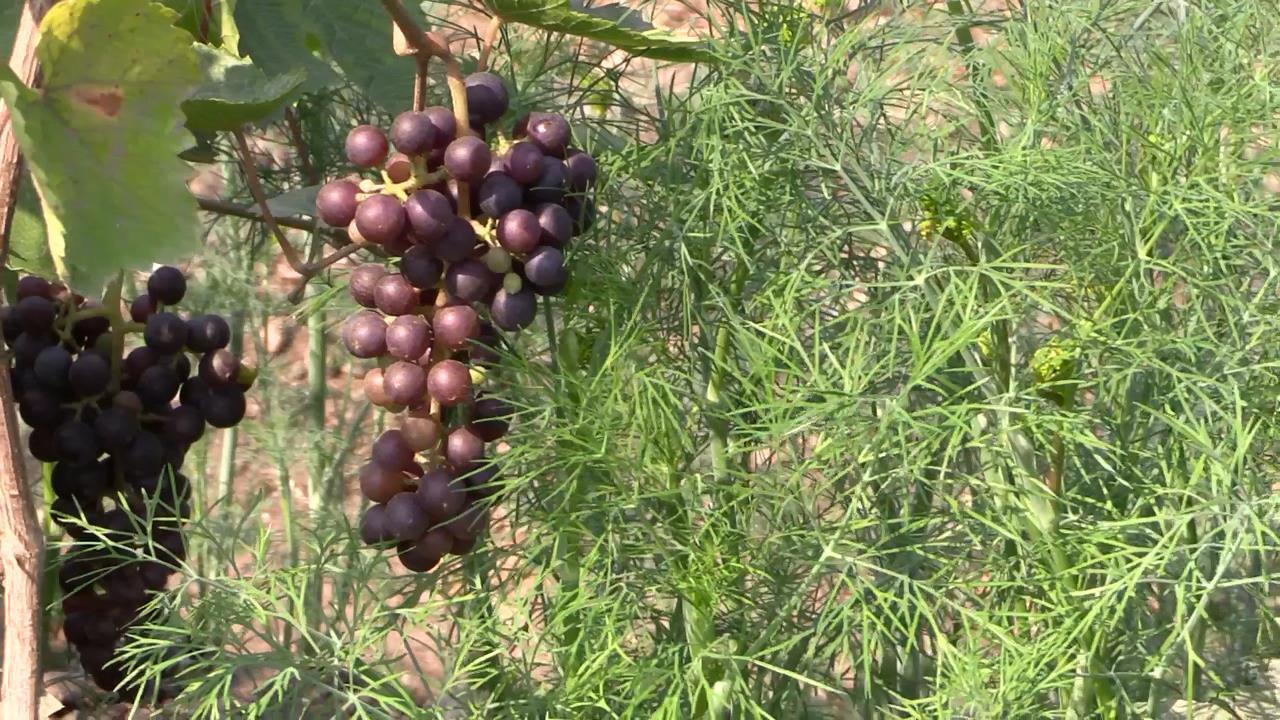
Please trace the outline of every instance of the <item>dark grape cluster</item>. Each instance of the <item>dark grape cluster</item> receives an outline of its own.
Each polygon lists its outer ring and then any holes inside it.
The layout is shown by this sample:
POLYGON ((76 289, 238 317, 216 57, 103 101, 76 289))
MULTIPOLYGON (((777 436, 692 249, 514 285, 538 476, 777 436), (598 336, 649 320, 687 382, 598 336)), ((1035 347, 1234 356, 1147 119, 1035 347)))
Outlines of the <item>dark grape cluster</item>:
POLYGON ((134 300, 124 318, 120 308, 106 308, 43 278, 28 276, 18 281, 15 305, 0 307, 4 340, 9 349, 11 384, 21 420, 31 428, 27 445, 34 458, 52 465, 52 517, 74 541, 60 564, 66 639, 75 646, 85 669, 103 689, 116 689, 124 679, 119 668, 107 664, 125 630, 139 622, 149 593, 163 588, 186 552, 181 527, 190 514, 190 483, 181 471, 188 448, 210 427, 227 428, 239 423, 246 411, 245 393, 255 374, 227 349, 232 335, 227 321, 213 314, 183 318, 172 310, 186 295, 186 276, 176 268, 164 266, 149 275, 147 292, 134 300), (139 333, 143 342, 125 352, 125 338, 139 333))
POLYGON ((478 391, 473 383, 495 356, 500 331, 519 331, 534 322, 537 296, 560 294, 568 279, 564 253, 572 238, 590 229, 595 208, 588 194, 598 178, 594 158, 571 147, 570 125, 561 115, 533 112, 516 121, 510 142, 497 134, 496 151, 485 139, 509 108, 508 91, 498 76, 481 71, 465 78, 470 123, 461 133, 453 112, 440 106, 396 116, 388 133, 365 124, 351 130, 344 145, 349 161, 359 170, 381 170, 381 181, 336 180, 324 186, 317 197, 317 215, 328 224, 346 228, 354 240, 378 244, 395 260, 394 266, 372 263, 356 267, 349 279, 350 294, 362 308, 343 325, 344 344, 354 356, 379 362, 364 378, 364 390, 371 403, 401 414, 400 424, 377 438, 359 477, 362 493, 373 503, 361 520, 361 537, 370 545, 396 544, 401 562, 415 572, 432 569, 447 553, 468 553, 487 524, 481 500, 494 488, 494 466, 486 460, 486 445, 505 435, 512 410, 506 402, 478 391))

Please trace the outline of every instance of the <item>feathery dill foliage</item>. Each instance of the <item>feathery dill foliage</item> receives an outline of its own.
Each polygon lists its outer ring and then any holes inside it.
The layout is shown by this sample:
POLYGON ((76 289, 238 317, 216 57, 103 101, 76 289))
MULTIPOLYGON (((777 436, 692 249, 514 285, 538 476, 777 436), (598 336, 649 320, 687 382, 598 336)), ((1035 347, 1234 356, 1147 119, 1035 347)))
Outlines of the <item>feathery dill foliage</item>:
MULTIPOLYGON (((610 106, 586 145, 606 166, 599 228, 571 253, 576 284, 505 362, 508 396, 522 409, 504 456, 506 539, 424 578, 396 578, 359 543, 335 504, 292 516, 298 562, 282 561, 258 519, 260 498, 224 500, 193 530, 203 566, 186 568, 198 592, 168 598, 182 625, 138 657, 180 656, 192 685, 174 702, 197 717, 244 716, 459 717, 1085 717, 1148 712, 1231 689, 1233 673, 1211 651, 1229 644, 1236 658, 1260 657, 1276 645, 1267 599, 1275 573, 1277 333, 1276 215, 1263 178, 1276 164, 1280 30, 1261 2, 1168 3, 1111 2, 1027 3, 1025 11, 981 17, 916 2, 873 25, 854 15, 809 16, 791 3, 712 3, 725 57, 674 90, 641 62, 602 72, 576 41, 508 33, 519 49, 507 74, 530 105, 610 106), (403 680, 416 663, 435 666, 438 704, 420 708, 403 680), (256 678, 255 692, 237 695, 242 679, 256 678)), ((353 113, 345 96, 309 103, 311 147, 331 148, 353 113)), ((305 399, 278 397, 261 446, 288 478, 291 416, 305 399)), ((324 438, 334 474, 349 472, 349 435, 324 438)), ((306 183, 280 176, 279 191, 306 183)))

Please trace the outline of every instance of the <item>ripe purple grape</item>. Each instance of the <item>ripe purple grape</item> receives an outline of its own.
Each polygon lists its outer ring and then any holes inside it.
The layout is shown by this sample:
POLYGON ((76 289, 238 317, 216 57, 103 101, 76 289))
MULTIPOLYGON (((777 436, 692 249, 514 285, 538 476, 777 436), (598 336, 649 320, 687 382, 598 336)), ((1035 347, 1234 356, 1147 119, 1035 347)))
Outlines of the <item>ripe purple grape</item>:
POLYGON ((157 309, 156 300, 149 295, 144 294, 135 298, 130 305, 129 311, 130 317, 134 322, 145 323, 157 309))
POLYGON ((434 128, 433 149, 443 150, 457 137, 457 128, 456 119, 451 109, 438 106, 425 108, 424 113, 431 122, 434 128))
POLYGON ((432 189, 422 189, 410 195, 403 205, 414 240, 420 243, 432 243, 443 237, 456 216, 450 200, 441 193, 432 189))
POLYGON ((32 275, 28 275, 19 279, 16 288, 16 298, 19 302, 28 297, 38 296, 48 299, 53 299, 53 289, 51 283, 41 277, 32 275))
POLYGON ((495 122, 506 112, 509 106, 509 96, 503 81, 497 75, 487 72, 477 72, 466 77, 464 81, 470 119, 473 124, 487 124, 495 122))
POLYGON ((168 366, 156 364, 148 368, 139 376, 135 391, 142 401, 144 408, 151 409, 167 408, 170 402, 178 393, 180 382, 174 370, 168 366))
POLYGON ((378 280, 375 288, 374 297, 377 308, 387 315, 396 316, 411 314, 417 309, 419 302, 419 291, 402 275, 398 273, 389 273, 378 280))
POLYGON ((390 532, 387 526, 386 510, 385 505, 377 504, 367 508, 361 520, 359 529, 361 538, 366 545, 375 546, 393 541, 394 537, 390 532))
POLYGON ((217 315, 200 315, 188 320, 188 329, 187 348, 196 353, 205 353, 226 347, 230 343, 231 331, 225 319, 217 315))
POLYGON ((348 180, 335 180, 324 185, 317 194, 316 203, 317 214, 322 221, 331 226, 339 228, 346 227, 354 220, 358 204, 356 196, 360 190, 356 184, 348 180))
POLYGON ((534 143, 526 141, 513 143, 504 161, 505 171, 520 185, 527 186, 535 182, 542 173, 542 165, 544 154, 534 143))
MULTIPOLYGON (((400 473, 410 472, 416 468, 414 456, 414 450, 401 430, 397 429, 384 431, 374 442, 371 449, 371 456, 373 463, 386 469, 400 473)), ((376 503, 384 500, 375 500, 376 503)))
POLYGON ((479 318, 475 310, 467 305, 457 305, 438 309, 433 319, 433 325, 437 341, 452 350, 460 350, 465 348, 471 340, 479 336, 479 318))
POLYGON ((209 387, 216 387, 230 385, 235 383, 240 373, 241 365, 240 359, 233 353, 226 349, 218 349, 203 355, 199 361, 198 370, 199 376, 209 387))
POLYGON ((545 154, 557 158, 564 158, 570 141, 571 131, 569 124, 562 116, 551 113, 536 112, 530 114, 524 128, 524 134, 545 154))
POLYGON ((186 323, 178 315, 167 312, 160 312, 153 315, 148 319, 144 332, 144 340, 147 346, 162 354, 172 354, 181 351, 187 342, 189 331, 186 323))
POLYGON ((403 474, 397 470, 390 469, 377 463, 368 463, 359 470, 359 482, 362 494, 372 502, 377 503, 385 503, 406 490, 403 474))
POLYGON ((588 154, 578 151, 570 151, 565 161, 567 173, 568 186, 570 190, 580 193, 585 191, 594 185, 598 176, 598 166, 594 159, 588 154))
POLYGON ((501 484, 498 478, 498 468, 493 462, 487 462, 478 466, 464 476, 471 497, 479 500, 491 497, 501 490, 501 484))
POLYGON ((547 203, 536 206, 535 212, 541 232, 540 243, 562 249, 571 239, 573 232, 572 218, 567 210, 559 204, 547 203))
POLYGON ((431 250, 425 246, 415 246, 406 251, 400 263, 400 273, 416 288, 423 290, 433 288, 437 285, 443 276, 444 268, 443 262, 432 254, 431 250))
POLYGON ((360 203, 355 216, 355 224, 360 236, 373 243, 384 244, 393 242, 403 233, 407 223, 405 211, 400 201, 389 195, 371 195, 360 203))
POLYGON ((344 324, 342 336, 345 346, 354 357, 367 359, 375 358, 385 354, 387 350, 385 333, 386 325, 381 316, 374 312, 365 310, 356 313, 349 317, 344 324))
POLYGON ((473 136, 464 136, 453 141, 445 150, 444 165, 452 177, 458 181, 471 183, 480 181, 488 171, 492 156, 488 145, 482 140, 473 136))
POLYGON ((416 542, 402 542, 397 544, 397 556, 403 566, 410 571, 421 573, 426 572, 436 567, 442 558, 432 553, 431 549, 416 542))
POLYGON ((443 406, 449 407, 470 402, 472 395, 472 387, 470 373, 466 366, 456 360, 448 359, 439 362, 432 366, 428 373, 427 388, 429 395, 443 406))
POLYGON ((378 281, 387 274, 387 270, 380 264, 368 263, 355 268, 352 272, 349 279, 348 288, 353 299, 360 305, 367 308, 376 308, 375 297, 375 289, 378 281))
POLYGON ((48 389, 56 391, 64 389, 69 383, 68 374, 73 361, 71 353, 59 344, 42 349, 36 357, 33 366, 35 376, 39 384, 48 389))
POLYGON ((411 491, 405 491, 397 494, 389 499, 386 504, 387 525, 390 532, 398 541, 415 541, 423 535, 430 526, 430 519, 417 494, 411 491))
POLYGON ((423 452, 436 448, 442 433, 440 422, 428 413, 412 414, 402 419, 400 429, 403 438, 415 452, 423 452))
POLYGON ((464 426, 451 430, 446 438, 444 454, 446 460, 458 474, 464 473, 484 457, 484 440, 464 426))
POLYGON ((471 224, 461 217, 455 217, 449 226, 444 236, 439 240, 427 246, 435 256, 441 260, 452 263, 462 261, 470 256, 475 246, 477 238, 475 231, 471 224))
POLYGON ((56 430, 54 438, 58 454, 62 459, 75 465, 83 465, 94 461, 101 453, 101 449, 94 431, 87 423, 80 421, 72 421, 63 424, 56 430))
POLYGON ((565 267, 563 253, 558 249, 551 247, 540 247, 528 256, 524 264, 524 275, 536 289, 556 290, 563 285, 567 278, 567 271, 565 267))
POLYGON ((458 480, 447 470, 438 469, 427 473, 420 478, 417 495, 421 507, 426 511, 433 523, 447 522, 456 516, 466 507, 467 495, 464 483, 458 480))
POLYGON ((478 398, 473 406, 468 426, 472 433, 486 442, 493 442, 504 436, 509 428, 508 418, 514 414, 514 410, 510 404, 498 398, 488 397, 478 398))
POLYGON ((581 235, 589 231, 596 221, 597 210, 595 204, 588 199, 580 196, 570 196, 565 198, 564 206, 572 221, 573 235, 581 235))
POLYGON ((520 185, 512 178, 504 172, 494 172, 487 175, 483 181, 476 196, 476 205, 482 215, 494 219, 501 218, 506 214, 520 207, 523 196, 523 191, 520 185))
POLYGON ((390 128, 390 136, 391 142, 398 151, 407 155, 423 155, 429 152, 435 144, 436 129, 430 116, 424 112, 406 111, 396 116, 390 128))
POLYGON ((166 420, 165 427, 165 437, 180 444, 189 445, 196 442, 203 436, 206 424, 203 413, 199 408, 192 405, 180 405, 172 411, 166 420))
POLYGON ((420 366, 412 362, 396 361, 383 370, 383 380, 384 390, 387 396, 392 402, 409 407, 417 406, 425 401, 428 387, 427 372, 420 366))
POLYGON ((247 408, 244 392, 239 386, 229 386, 213 388, 201 408, 209 425, 213 427, 223 429, 231 427, 240 422, 245 415, 247 408))
POLYGON ((346 155, 351 164, 359 168, 371 168, 376 167, 383 163, 389 151, 389 146, 386 136, 376 127, 367 124, 357 126, 349 132, 345 142, 345 149, 346 155))
POLYGON ((395 319, 386 329, 385 337, 387 350, 390 355, 401 360, 415 361, 430 349, 433 338, 432 325, 419 315, 403 315, 395 319))
POLYGON ((564 162, 553 157, 544 157, 542 172, 526 192, 526 197, 529 203, 535 205, 546 203, 559 203, 565 198, 565 189, 567 182, 567 172, 564 162))
POLYGON ((502 216, 497 225, 496 236, 501 246, 510 252, 520 254, 532 252, 538 245, 542 235, 542 229, 540 225, 538 216, 526 209, 518 208, 511 211, 502 216))
POLYGON ((367 372, 362 381, 362 385, 366 398, 374 405, 388 409, 402 410, 403 408, 392 402, 385 392, 384 371, 380 368, 373 368, 367 372))
POLYGON ((536 299, 533 292, 526 287, 515 293, 509 293, 504 289, 498 290, 490 304, 490 316, 494 324, 506 331, 516 331, 524 329, 533 323, 536 315, 536 299))
POLYGON ((175 305, 181 302, 185 294, 187 287, 185 275, 179 270, 171 266, 163 266, 153 271, 147 280, 147 290, 149 295, 158 302, 167 305, 175 305))
POLYGON ((469 303, 480 302, 486 299, 494 286, 496 279, 493 273, 482 263, 474 259, 467 258, 449 266, 444 279, 445 290, 450 296, 469 303))
POLYGON ((107 451, 114 452, 128 447, 141 429, 136 415, 118 407, 112 407, 104 410, 94 419, 93 426, 100 443, 107 451))
POLYGON ((51 330, 57 314, 56 306, 52 301, 42 296, 33 295, 20 300, 15 307, 14 314, 26 334, 33 335, 40 335, 51 330))

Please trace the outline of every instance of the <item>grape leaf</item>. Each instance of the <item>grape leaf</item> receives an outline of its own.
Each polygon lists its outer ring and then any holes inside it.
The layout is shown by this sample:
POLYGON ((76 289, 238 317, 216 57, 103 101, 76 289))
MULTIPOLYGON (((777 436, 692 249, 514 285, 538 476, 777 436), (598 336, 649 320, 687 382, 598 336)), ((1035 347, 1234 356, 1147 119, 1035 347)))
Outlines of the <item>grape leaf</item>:
POLYGON ((20 21, 24 4, 20 2, 11 2, 0 5, 0 57, 6 58, 10 56, 12 47, 20 21))
POLYGON ((13 126, 40 196, 50 255, 59 276, 72 287, 97 289, 100 282, 121 269, 145 268, 155 261, 172 261, 197 248, 199 235, 196 206, 185 185, 190 169, 175 156, 191 143, 183 128, 179 105, 199 81, 199 69, 188 35, 173 25, 176 15, 159 4, 134 0, 65 0, 54 5, 41 24, 37 55, 42 64, 44 87, 38 92, 24 86, 7 66, 0 67, 0 92, 11 111, 13 126))
POLYGON ((280 217, 294 215, 316 215, 315 202, 321 185, 312 185, 292 189, 268 199, 267 203, 272 215, 280 217))
MULTIPOLYGON (((241 53, 250 57, 267 76, 284 75, 302 68, 307 77, 301 88, 302 92, 317 92, 340 82, 341 78, 327 62, 317 55, 319 41, 310 29, 312 24, 305 11, 303 0, 252 0, 237 3, 234 9, 234 21, 239 33, 239 44, 241 53)), ((366 12, 375 9, 366 7, 366 12)))
POLYGON ((188 121, 186 126, 194 131, 207 131, 234 130, 247 123, 258 122, 271 116, 289 101, 305 79, 305 70, 299 69, 269 78, 250 61, 206 45, 195 45, 205 78, 204 83, 181 105, 188 121))
MULTIPOLYGON (((410 107, 416 64, 413 58, 394 55, 392 44, 392 22, 388 14, 374 0, 306 0, 306 14, 314 19, 317 36, 349 82, 385 111, 395 114, 410 107)), ((425 20, 420 11, 410 3, 406 7, 420 24, 425 20)))
POLYGON ((697 39, 679 37, 655 28, 632 9, 616 4, 589 7, 579 0, 485 0, 493 13, 505 21, 525 24, 556 32, 597 40, 636 55, 671 61, 709 61, 716 58, 707 43, 697 39))
MULTIPOLYGON (((235 10, 241 48, 269 75, 278 75, 303 67, 309 75, 303 91, 314 92, 347 81, 388 113, 396 113, 408 107, 412 98, 412 87, 416 64, 412 58, 397 56, 392 50, 392 25, 389 17, 373 0, 253 0, 238 3, 235 10)), ((420 20, 424 17, 417 8, 409 7, 410 11, 420 20)))
POLYGON ((48 278, 56 276, 57 272, 53 262, 43 221, 41 217, 40 201, 29 174, 25 171, 19 182, 17 199, 11 224, 9 238, 9 253, 8 264, 11 268, 48 278))

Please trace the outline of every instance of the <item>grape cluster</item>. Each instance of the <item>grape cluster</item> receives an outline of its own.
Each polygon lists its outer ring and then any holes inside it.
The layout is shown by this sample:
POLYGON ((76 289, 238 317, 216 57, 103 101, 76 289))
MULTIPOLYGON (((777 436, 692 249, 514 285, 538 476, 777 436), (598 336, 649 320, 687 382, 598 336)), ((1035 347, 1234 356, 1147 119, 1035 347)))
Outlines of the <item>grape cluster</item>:
POLYGON ((317 214, 327 224, 347 228, 353 240, 378 244, 396 261, 394 267, 372 262, 355 268, 349 279, 350 294, 362 308, 343 325, 344 344, 354 356, 379 362, 364 378, 364 392, 372 403, 401 415, 399 425, 378 437, 359 476, 362 493, 373 503, 361 520, 361 537, 372 546, 396 544, 401 562, 411 571, 428 571, 447 554, 469 552, 488 523, 481 501, 494 487, 495 471, 486 458, 486 444, 505 435, 512 409, 506 402, 476 390, 500 340, 499 331, 519 331, 534 322, 537 296, 560 294, 568 280, 564 251, 572 238, 590 229, 595 206, 587 194, 597 180, 597 164, 590 156, 571 147, 569 122, 554 113, 531 113, 517 120, 510 143, 498 134, 496 151, 485 139, 509 108, 508 91, 498 76, 482 71, 465 78, 470 132, 460 132, 453 112, 440 106, 398 114, 387 133, 365 124, 352 129, 344 144, 348 160, 359 170, 380 170, 381 181, 339 179, 323 186, 317 197, 317 214))
POLYGON ((114 690, 124 680, 120 669, 107 665, 123 632, 139 621, 149 592, 162 589, 186 553, 181 527, 189 515, 190 483, 180 471, 189 447, 210 427, 227 428, 240 422, 246 411, 245 393, 255 374, 227 349, 231 333, 228 323, 216 314, 182 318, 171 310, 185 296, 187 280, 180 270, 165 265, 149 275, 146 293, 133 301, 126 319, 119 308, 106 308, 45 279, 29 275, 18 282, 15 305, 0 307, 0 323, 10 354, 11 385, 21 419, 29 426, 28 447, 35 459, 52 464, 52 517, 75 542, 66 552, 59 570, 67 640, 77 648, 83 666, 101 687, 114 690), (143 343, 124 353, 125 338, 140 333, 143 343))

